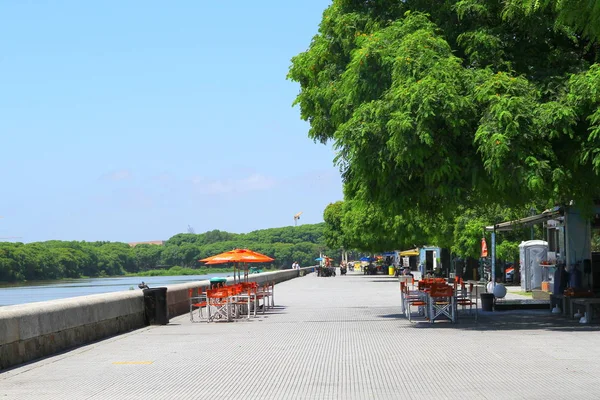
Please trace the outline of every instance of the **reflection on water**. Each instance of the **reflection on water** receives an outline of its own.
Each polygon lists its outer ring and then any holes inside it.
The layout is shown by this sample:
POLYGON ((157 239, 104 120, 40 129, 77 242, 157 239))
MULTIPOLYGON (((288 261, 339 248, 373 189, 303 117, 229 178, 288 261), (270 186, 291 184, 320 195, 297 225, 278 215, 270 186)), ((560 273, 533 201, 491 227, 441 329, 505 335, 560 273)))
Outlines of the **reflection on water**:
POLYGON ((204 280, 219 276, 228 277, 232 273, 214 273, 205 275, 179 276, 133 277, 94 278, 82 279, 68 279, 57 281, 41 281, 16 284, 0 284, 0 306, 20 304, 95 294, 130 290, 133 286, 133 290, 140 290, 137 285, 143 281, 151 288, 175 284, 204 280))

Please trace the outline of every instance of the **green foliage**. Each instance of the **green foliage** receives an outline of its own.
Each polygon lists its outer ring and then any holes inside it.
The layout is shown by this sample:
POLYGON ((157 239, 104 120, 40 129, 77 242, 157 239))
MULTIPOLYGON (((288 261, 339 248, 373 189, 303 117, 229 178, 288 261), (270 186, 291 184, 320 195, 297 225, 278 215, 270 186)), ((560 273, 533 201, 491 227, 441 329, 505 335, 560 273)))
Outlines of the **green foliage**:
MULTIPOLYGON (((297 261, 303 266, 313 265, 320 252, 326 250, 324 242, 324 224, 305 225, 289 227, 259 230, 245 234, 237 234, 215 230, 200 234, 178 234, 167 240, 164 246, 141 244, 131 247, 127 243, 104 242, 49 241, 29 244, 0 242, 0 280, 4 282, 86 277, 117 276, 127 274, 139 274, 143 276, 182 275, 196 275, 200 273, 218 272, 223 269, 207 268, 197 260, 237 248, 249 248, 275 258, 275 262, 259 266, 263 268, 290 268, 293 262, 297 261)), ((328 256, 339 257, 339 251, 329 251, 328 256)))
POLYGON ((342 221, 342 226, 349 248, 361 250, 367 252, 376 252, 413 247, 418 244, 423 244, 425 235, 423 229, 424 224, 385 213, 374 205, 370 203, 349 200, 344 202, 344 215, 342 221))
MULTIPOLYGON (((591 250, 593 252, 600 252, 600 231, 599 231, 595 229, 592 231, 591 250)), ((1 267, 0 265, 0 269, 1 271, 1 267)))
POLYGON ((357 250, 369 253, 411 248, 435 243, 441 246, 449 246, 452 236, 451 228, 443 219, 433 218, 415 213, 407 216, 392 215, 386 212, 372 203, 354 200, 349 200, 330 204, 324 211, 326 244, 331 248, 341 248, 357 250))
POLYGON ((346 245, 342 228, 343 208, 343 201, 337 201, 339 202, 329 204, 324 211, 323 217, 325 222, 324 237, 325 242, 328 247, 334 249, 344 248, 346 245))
POLYGON ((506 240, 499 243, 496 247, 496 258, 510 262, 514 261, 518 261, 519 257, 519 243, 506 240))
MULTIPOLYGON (((484 0, 438 1, 419 0, 407 2, 335 0, 323 15, 318 34, 312 39, 309 49, 293 58, 288 78, 299 83, 301 89, 295 103, 300 106, 301 117, 310 122, 309 138, 323 143, 332 141, 338 153, 335 160, 342 171, 346 202, 353 201, 357 210, 354 220, 388 234, 399 235, 398 225, 415 223, 432 234, 434 225, 446 240, 455 216, 463 209, 495 204, 519 210, 531 203, 544 205, 565 204, 572 200, 581 205, 600 195, 600 101, 597 89, 600 85, 599 46, 576 33, 581 26, 567 16, 567 10, 589 11, 590 18, 597 18, 597 5, 590 10, 577 1, 563 1, 560 9, 545 2, 484 0), (369 210, 374 209, 389 217, 378 221, 369 210)), ((370 247, 380 244, 382 239, 363 236, 358 244, 370 247)), ((585 26, 590 37, 597 24, 591 19, 585 26)), ((471 253, 466 243, 455 244, 465 253, 471 253)), ((401 236, 394 241, 406 243, 401 236)))
POLYGON ((529 15, 549 11, 556 13, 556 29, 560 29, 565 27, 570 27, 596 42, 600 37, 600 3, 596 1, 583 0, 507 0, 504 16, 509 20, 519 16, 522 12, 529 15))
MULTIPOLYGON (((497 206, 489 206, 466 209, 464 207, 457 216, 455 220, 451 250, 455 254, 464 258, 470 257, 476 259, 480 257, 481 251, 481 239, 485 237, 488 244, 488 253, 491 257, 491 247, 490 232, 484 232, 484 227, 500 222, 519 219, 530 214, 530 207, 519 209, 513 209, 497 206)), ((529 228, 516 228, 515 230, 507 232, 503 232, 496 235, 496 258, 504 260, 511 261, 518 259, 518 244, 521 240, 529 238, 529 228)))
POLYGON ((451 248, 452 252, 457 255, 465 258, 469 257, 474 258, 479 258, 481 251, 481 240, 484 235, 483 228, 486 224, 486 220, 480 216, 473 215, 473 212, 463 214, 457 218, 454 231, 454 242, 451 248))

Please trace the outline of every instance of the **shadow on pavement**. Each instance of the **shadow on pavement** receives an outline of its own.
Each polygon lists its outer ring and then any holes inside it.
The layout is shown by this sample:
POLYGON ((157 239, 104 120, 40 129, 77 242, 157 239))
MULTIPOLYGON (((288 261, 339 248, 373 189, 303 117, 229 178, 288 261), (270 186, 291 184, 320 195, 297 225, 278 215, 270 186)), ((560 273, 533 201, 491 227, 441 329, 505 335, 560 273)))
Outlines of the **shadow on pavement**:
POLYGON ((404 314, 389 314, 385 315, 379 315, 378 317, 382 318, 397 319, 401 319, 399 318, 405 319, 405 318, 404 314))
MULTIPOLYGON (((588 324, 581 324, 575 319, 570 320, 565 317, 552 314, 548 311, 534 310, 521 310, 517 311, 487 312, 480 311, 476 322, 473 316, 464 317, 454 324, 447 320, 440 320, 432 324, 421 317, 414 315, 411 326, 418 329, 447 329, 464 330, 487 331, 522 330, 540 330, 574 332, 600 331, 600 324, 596 323, 588 324)), ((396 318, 403 319, 408 322, 403 314, 389 314, 387 315, 379 315, 380 318, 396 318)))

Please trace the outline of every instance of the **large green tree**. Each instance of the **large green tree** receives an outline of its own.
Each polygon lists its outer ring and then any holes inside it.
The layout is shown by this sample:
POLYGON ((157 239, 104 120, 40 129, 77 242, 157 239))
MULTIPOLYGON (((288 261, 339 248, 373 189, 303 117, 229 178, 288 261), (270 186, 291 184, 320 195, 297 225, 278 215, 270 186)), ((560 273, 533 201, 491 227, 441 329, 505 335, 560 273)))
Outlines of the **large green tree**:
POLYGON ((449 246, 452 238, 452 227, 442 218, 420 215, 415 212, 403 216, 388 214, 375 204, 357 200, 348 200, 334 203, 327 206, 324 212, 325 229, 324 233, 327 246, 335 249, 340 248, 360 250, 368 253, 411 248, 435 243, 442 246, 449 246))
MULTIPOLYGON (((481 240, 484 236, 491 245, 490 238, 490 233, 484 231, 484 227, 500 222, 518 219, 525 216, 531 212, 532 207, 521 209, 514 209, 504 208, 497 206, 487 206, 467 209, 462 206, 454 221, 452 243, 450 248, 453 254, 466 258, 469 257, 476 259, 480 257, 481 249, 481 240)), ((518 258, 518 243, 523 240, 528 239, 530 228, 525 228, 515 227, 514 231, 509 231, 496 235, 496 240, 497 244, 496 255, 498 259, 513 261, 515 255, 514 250, 516 246, 518 258)), ((491 248, 489 248, 489 253, 491 258, 491 248)))
POLYGON ((344 215, 343 208, 343 201, 339 201, 334 203, 330 203, 325 209, 323 215, 324 223, 325 221, 324 236, 325 242, 328 247, 334 249, 346 248, 347 246, 346 240, 344 236, 344 231, 342 225, 344 215))
POLYGON ((336 160, 343 174, 346 199, 371 204, 387 213, 404 217, 410 213, 450 217, 461 207, 495 203, 516 207, 535 201, 547 204, 564 203, 572 200, 585 205, 600 194, 600 72, 598 46, 552 7, 528 8, 497 0, 411 0, 403 1, 335 0, 325 12, 317 34, 306 51, 293 58, 288 77, 299 83, 301 90, 296 100, 303 119, 310 121, 309 136, 316 141, 333 142, 338 154, 336 160))
POLYGON ((524 12, 528 14, 532 14, 542 10, 549 9, 557 13, 557 17, 556 22, 558 26, 564 25, 572 27, 579 33, 594 40, 600 39, 600 2, 593 0, 506 0, 505 15, 510 18, 516 10, 517 13, 524 12))

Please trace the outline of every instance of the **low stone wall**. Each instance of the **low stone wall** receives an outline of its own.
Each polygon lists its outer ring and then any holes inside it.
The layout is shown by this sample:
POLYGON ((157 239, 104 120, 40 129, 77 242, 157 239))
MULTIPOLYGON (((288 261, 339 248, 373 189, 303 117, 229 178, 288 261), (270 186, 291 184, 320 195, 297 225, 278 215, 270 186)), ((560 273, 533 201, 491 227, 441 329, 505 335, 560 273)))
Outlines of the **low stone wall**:
MULTIPOLYGON (((143 295, 142 291, 136 290, 85 296, 12 306, 0 307, 0 370, 39 358, 55 354, 59 352, 111 336, 144 327, 146 323, 143 295)), ((206 288, 209 284, 209 280, 168 286, 167 299, 170 318, 189 312, 188 289, 206 288)), ((299 276, 311 271, 312 267, 299 270, 284 270, 250 275, 249 280, 261 283, 270 282, 279 283, 299 276)), ((229 283, 234 278, 228 278, 229 283)))
POLYGON ((4 307, 0 308, 0 369, 20 364, 34 359, 51 355, 66 349, 78 346, 144 326, 145 320, 143 296, 142 291, 126 291, 86 296, 4 307))

